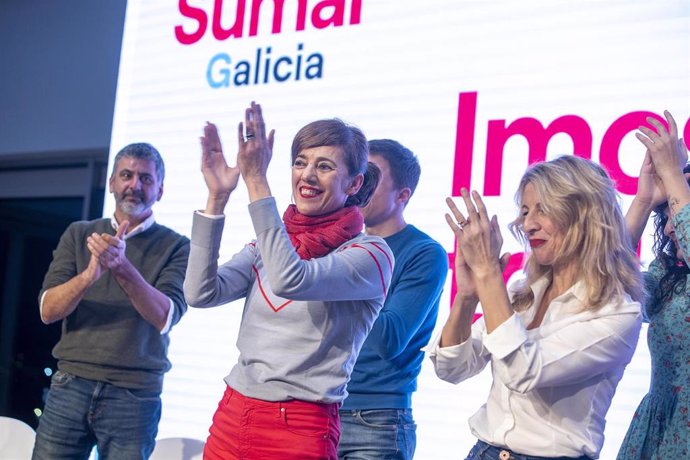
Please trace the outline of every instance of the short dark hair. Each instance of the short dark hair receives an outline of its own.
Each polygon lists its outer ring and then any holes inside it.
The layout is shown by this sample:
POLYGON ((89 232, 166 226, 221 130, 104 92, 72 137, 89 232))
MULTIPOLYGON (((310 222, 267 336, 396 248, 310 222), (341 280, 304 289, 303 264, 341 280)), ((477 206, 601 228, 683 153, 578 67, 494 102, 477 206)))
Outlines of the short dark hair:
POLYGON ((364 206, 369 200, 378 183, 379 175, 379 170, 369 165, 368 159, 369 151, 366 137, 360 129, 335 118, 314 121, 301 128, 294 138, 291 149, 291 158, 293 163, 301 151, 311 148, 327 146, 340 147, 343 151, 349 174, 353 177, 360 173, 364 175, 364 181, 358 193, 348 198, 345 205, 349 206, 353 205, 364 206))
POLYGON ((165 175, 165 168, 163 160, 157 149, 150 144, 146 143, 132 143, 121 149, 115 156, 113 164, 113 171, 111 177, 115 174, 116 167, 121 158, 126 157, 153 161, 155 167, 159 182, 163 183, 165 175))
POLYGON ((369 147, 370 155, 377 155, 382 157, 387 161, 393 183, 396 189, 409 188, 413 194, 418 183, 421 172, 421 168, 418 160, 413 152, 395 140, 387 139, 369 140, 369 147))

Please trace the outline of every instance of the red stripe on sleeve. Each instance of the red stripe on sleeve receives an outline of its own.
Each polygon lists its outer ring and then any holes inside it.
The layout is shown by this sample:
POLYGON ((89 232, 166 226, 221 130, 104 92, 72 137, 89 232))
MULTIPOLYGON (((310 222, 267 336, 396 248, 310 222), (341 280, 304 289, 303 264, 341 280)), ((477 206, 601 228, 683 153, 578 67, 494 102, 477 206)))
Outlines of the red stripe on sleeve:
POLYGON ((375 247, 382 253, 383 253, 387 260, 388 260, 389 266, 390 267, 392 273, 393 268, 393 264, 391 259, 387 252, 386 251, 382 249, 380 245, 376 243, 369 243, 371 244, 375 247))
MULTIPOLYGON (((351 246, 365 250, 371 256, 375 263, 379 272, 381 282, 384 296, 386 295, 387 290, 381 266, 378 260, 374 254, 370 250, 363 246, 356 243, 351 246)), ((382 251, 381 248, 377 248, 380 250, 385 254, 385 251, 382 251)), ((389 264, 390 262, 390 258, 388 258, 389 264)))

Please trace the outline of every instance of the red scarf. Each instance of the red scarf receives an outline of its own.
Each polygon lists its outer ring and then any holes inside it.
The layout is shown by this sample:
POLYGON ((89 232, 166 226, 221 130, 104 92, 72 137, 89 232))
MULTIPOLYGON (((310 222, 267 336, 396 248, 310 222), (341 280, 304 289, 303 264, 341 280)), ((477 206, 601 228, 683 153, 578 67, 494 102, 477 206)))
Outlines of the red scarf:
POLYGON ((283 216, 283 221, 289 237, 299 256, 306 260, 324 256, 332 251, 361 232, 363 228, 363 216, 357 206, 349 206, 329 214, 318 216, 306 216, 299 213, 294 204, 288 207, 283 216))

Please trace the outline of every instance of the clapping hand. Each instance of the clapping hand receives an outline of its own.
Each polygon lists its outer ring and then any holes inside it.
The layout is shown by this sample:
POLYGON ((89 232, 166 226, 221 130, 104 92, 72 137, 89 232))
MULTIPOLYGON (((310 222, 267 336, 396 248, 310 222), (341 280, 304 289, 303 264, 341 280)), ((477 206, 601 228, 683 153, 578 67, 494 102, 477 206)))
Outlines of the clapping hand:
POLYGON ((496 268, 498 263, 498 269, 502 272, 511 257, 508 252, 499 257, 503 241, 496 215, 489 219, 486 209, 481 198, 477 192, 473 192, 474 202, 466 189, 462 188, 461 193, 467 209, 467 219, 450 198, 446 198, 446 202, 452 214, 445 214, 446 220, 456 238, 455 273, 457 292, 459 296, 468 299, 477 299, 476 277, 478 273, 496 268))
POLYGON ((201 168, 203 176, 209 191, 209 201, 214 200, 223 202, 223 207, 232 192, 237 186, 240 173, 238 166, 229 167, 222 151, 222 147, 217 128, 213 123, 208 122, 204 127, 204 135, 200 138, 202 150, 202 161, 201 168))
POLYGON ((94 233, 87 238, 87 246, 93 257, 95 257, 103 268, 108 269, 116 269, 122 265, 126 259, 125 253, 126 247, 124 236, 129 226, 129 221, 124 221, 119 226, 114 236, 106 233, 100 234, 94 233))
POLYGON ((672 116, 668 111, 664 111, 664 115, 668 123, 668 129, 659 121, 652 117, 647 117, 647 121, 657 130, 655 131, 642 125, 639 129, 641 133, 636 133, 636 137, 646 146, 649 157, 654 167, 654 172, 663 180, 673 175, 679 174, 686 163, 688 159, 687 149, 682 139, 678 139, 678 130, 676 122, 672 116))
POLYGON ((266 136, 265 124, 260 104, 252 102, 250 107, 245 110, 245 123, 240 122, 238 128, 238 142, 239 146, 238 161, 238 165, 244 180, 248 182, 256 180, 265 181, 266 172, 272 157, 272 153, 275 131, 273 130, 266 136))

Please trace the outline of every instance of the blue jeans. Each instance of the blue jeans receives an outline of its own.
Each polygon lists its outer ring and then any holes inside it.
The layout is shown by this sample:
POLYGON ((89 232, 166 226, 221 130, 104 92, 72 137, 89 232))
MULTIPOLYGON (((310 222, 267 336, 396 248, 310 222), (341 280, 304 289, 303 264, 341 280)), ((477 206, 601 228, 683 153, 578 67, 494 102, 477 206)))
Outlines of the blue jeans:
POLYGON ((588 456, 575 457, 551 457, 533 456, 515 453, 507 449, 490 445, 480 440, 479 440, 471 450, 465 460, 591 460, 588 456))
POLYGON ((374 409, 372 410, 340 410, 341 434, 338 449, 339 460, 412 460, 416 445, 416 425, 413 418, 411 409, 374 409))
POLYGON ((51 385, 43 413, 40 417, 32 459, 36 460, 77 459, 87 459, 94 445, 98 446, 98 459, 109 460, 123 460, 148 459, 154 448, 158 424, 161 414, 160 391, 129 390, 106 383, 84 379, 62 371, 57 371, 52 378, 51 385))

